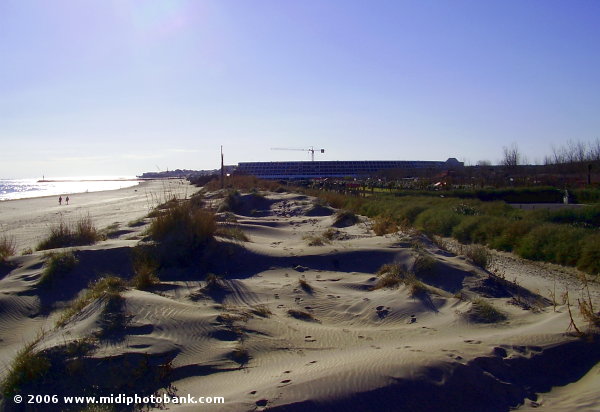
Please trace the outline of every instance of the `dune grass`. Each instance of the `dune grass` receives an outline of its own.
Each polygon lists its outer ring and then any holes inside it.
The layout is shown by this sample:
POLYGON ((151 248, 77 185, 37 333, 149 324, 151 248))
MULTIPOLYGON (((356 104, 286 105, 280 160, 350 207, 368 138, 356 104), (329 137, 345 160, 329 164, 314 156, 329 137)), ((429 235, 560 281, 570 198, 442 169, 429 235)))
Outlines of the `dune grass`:
POLYGON ((132 250, 132 267, 134 275, 130 282, 131 286, 140 290, 147 290, 159 282, 158 274, 159 262, 152 252, 152 250, 138 246, 132 250))
POLYGON ((9 399, 12 403, 12 398, 26 384, 42 377, 49 371, 51 364, 50 360, 40 352, 36 352, 35 347, 43 337, 41 333, 36 339, 26 345, 18 352, 9 368, 5 377, 0 385, 2 394, 5 399, 9 399))
POLYGON ((392 217, 384 215, 379 215, 374 218, 374 221, 372 229, 378 237, 386 234, 394 233, 398 231, 398 226, 392 217))
POLYGON ((105 298, 114 303, 121 299, 121 292, 126 289, 126 284, 124 280, 118 277, 110 275, 107 275, 90 284, 90 285, 84 294, 72 302, 70 306, 63 312, 57 323, 59 327, 63 326, 78 313, 95 300, 105 298))
POLYGON ((247 242, 251 239, 242 231, 240 227, 236 226, 227 225, 225 226, 221 225, 216 228, 215 232, 215 236, 218 236, 234 240, 241 242, 247 242))
POLYGON ((251 313, 260 317, 267 318, 271 316, 272 314, 271 310, 269 309, 267 305, 261 304, 252 307, 251 312, 251 313))
POLYGON ((471 310, 469 312, 469 318, 473 321, 483 323, 494 323, 501 322, 507 319, 506 315, 498 310, 491 304, 484 300, 480 298, 473 301, 471 310))
POLYGON ((0 238, 0 264, 5 262, 8 258, 15 255, 16 251, 16 242, 14 238, 3 234, 0 238))
POLYGON ((296 319, 307 321, 317 321, 317 320, 311 313, 304 311, 293 309, 289 309, 287 312, 288 315, 296 319))
POLYGON ((303 278, 300 278, 298 283, 300 288, 306 292, 306 293, 311 294, 314 292, 314 288, 303 278))
POLYGON ((213 238, 217 229, 216 219, 213 213, 207 210, 195 207, 190 201, 179 201, 173 203, 159 214, 153 218, 148 230, 148 236, 158 244, 157 256, 161 265, 168 265, 186 262, 213 238))
POLYGON ((359 222, 358 216, 353 212, 349 210, 341 210, 336 213, 334 221, 333 226, 338 227, 346 227, 354 225, 359 222))
POLYGON ((92 221, 91 217, 88 215, 79 218, 76 222, 66 222, 62 220, 57 224, 50 227, 50 232, 46 239, 40 242, 35 249, 39 250, 44 250, 67 247, 87 245, 92 244, 101 239, 101 237, 92 221))
POLYGON ((62 276, 70 272, 77 264, 78 260, 72 251, 66 251, 64 252, 47 254, 47 259, 41 276, 38 282, 38 285, 43 286, 49 286, 62 276))
POLYGON ((492 256, 485 246, 479 245, 470 245, 466 247, 466 251, 465 255, 476 265, 482 268, 487 270, 491 264, 492 256))

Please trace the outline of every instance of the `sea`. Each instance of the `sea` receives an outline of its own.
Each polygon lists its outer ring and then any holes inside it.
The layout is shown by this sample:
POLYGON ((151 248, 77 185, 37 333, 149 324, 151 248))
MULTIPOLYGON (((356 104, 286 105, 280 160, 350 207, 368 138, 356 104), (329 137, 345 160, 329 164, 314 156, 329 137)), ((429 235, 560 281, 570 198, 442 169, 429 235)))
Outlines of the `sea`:
POLYGON ((66 194, 92 192, 111 190, 135 186, 141 182, 134 176, 77 176, 75 177, 45 177, 45 180, 39 179, 0 179, 0 201, 29 198, 48 196, 57 196, 66 194))

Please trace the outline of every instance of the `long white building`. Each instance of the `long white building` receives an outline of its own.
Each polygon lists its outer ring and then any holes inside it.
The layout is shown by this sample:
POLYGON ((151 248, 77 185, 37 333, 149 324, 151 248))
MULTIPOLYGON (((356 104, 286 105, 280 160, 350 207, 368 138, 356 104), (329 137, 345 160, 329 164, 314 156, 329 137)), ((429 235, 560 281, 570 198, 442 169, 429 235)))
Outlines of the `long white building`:
POLYGON ((372 175, 382 170, 397 169, 423 169, 446 170, 458 168, 464 165, 455 158, 450 158, 445 161, 302 161, 280 162, 240 162, 235 173, 257 176, 264 179, 300 179, 358 177, 372 175))

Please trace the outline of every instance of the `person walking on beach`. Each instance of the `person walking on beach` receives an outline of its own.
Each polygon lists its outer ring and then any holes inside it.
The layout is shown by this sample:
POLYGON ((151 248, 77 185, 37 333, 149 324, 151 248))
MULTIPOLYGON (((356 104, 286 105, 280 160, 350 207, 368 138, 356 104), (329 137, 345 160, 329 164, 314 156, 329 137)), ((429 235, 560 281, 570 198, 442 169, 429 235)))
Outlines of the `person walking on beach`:
POLYGON ((67 196, 65 200, 67 205, 69 204, 69 197, 67 196))
POLYGON ((59 205, 62 205, 62 196, 59 196, 59 201, 58 199, 59 205))

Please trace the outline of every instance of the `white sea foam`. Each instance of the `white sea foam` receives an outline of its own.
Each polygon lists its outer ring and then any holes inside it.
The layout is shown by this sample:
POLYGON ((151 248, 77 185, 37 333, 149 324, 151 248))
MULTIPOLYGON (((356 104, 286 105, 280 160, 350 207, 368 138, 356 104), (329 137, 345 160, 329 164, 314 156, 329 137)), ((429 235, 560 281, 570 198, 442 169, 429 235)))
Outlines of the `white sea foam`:
POLYGON ((47 177, 45 182, 37 179, 0 179, 0 200, 8 200, 48 196, 56 196, 65 194, 91 192, 120 189, 137 185, 140 182, 131 176, 79 176, 75 177, 47 177))

